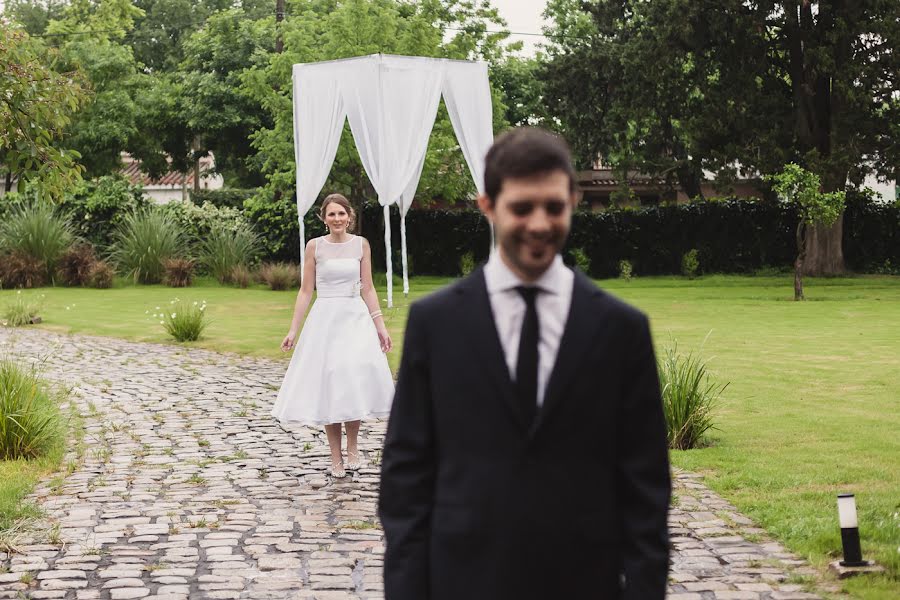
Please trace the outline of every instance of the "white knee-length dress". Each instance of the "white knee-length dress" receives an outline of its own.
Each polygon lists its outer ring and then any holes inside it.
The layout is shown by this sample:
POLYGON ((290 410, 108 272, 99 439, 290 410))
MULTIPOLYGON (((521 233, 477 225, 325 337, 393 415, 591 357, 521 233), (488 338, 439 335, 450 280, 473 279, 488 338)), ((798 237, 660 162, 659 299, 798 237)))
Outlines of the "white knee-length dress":
POLYGON ((382 351, 374 324, 360 295, 361 281, 362 237, 355 236, 344 243, 329 242, 323 237, 315 239, 316 278, 316 296, 296 343, 292 358, 271 414, 282 422, 296 422, 312 426, 388 416, 394 393, 393 380, 386 357, 382 351))

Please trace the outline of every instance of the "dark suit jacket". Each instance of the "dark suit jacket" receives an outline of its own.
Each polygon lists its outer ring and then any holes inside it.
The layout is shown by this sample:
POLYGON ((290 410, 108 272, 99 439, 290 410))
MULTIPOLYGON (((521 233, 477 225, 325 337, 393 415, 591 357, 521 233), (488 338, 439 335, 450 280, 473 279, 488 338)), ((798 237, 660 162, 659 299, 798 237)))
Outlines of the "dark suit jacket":
POLYGON ((533 426, 528 427, 518 408, 492 314, 482 270, 414 304, 410 310, 398 382, 383 453, 379 513, 386 535, 384 574, 386 600, 663 600, 668 568, 667 512, 670 498, 670 479, 659 385, 647 319, 642 313, 602 292, 585 277, 576 272, 571 308, 543 405, 533 426))

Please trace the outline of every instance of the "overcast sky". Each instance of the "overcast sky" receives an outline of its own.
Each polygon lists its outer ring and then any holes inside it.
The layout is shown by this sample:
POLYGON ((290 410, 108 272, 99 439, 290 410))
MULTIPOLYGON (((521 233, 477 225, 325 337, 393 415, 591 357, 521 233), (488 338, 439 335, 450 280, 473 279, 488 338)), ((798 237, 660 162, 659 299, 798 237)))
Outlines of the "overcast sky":
MULTIPOLYGON (((514 32, 537 33, 542 33, 542 27, 544 20, 541 14, 546 6, 546 0, 491 0, 493 5, 498 9, 502 17, 507 21, 509 30, 514 32)), ((514 36, 509 37, 511 41, 522 41, 524 45, 523 53, 529 55, 534 54, 536 44, 543 42, 543 38, 534 36, 514 36)))

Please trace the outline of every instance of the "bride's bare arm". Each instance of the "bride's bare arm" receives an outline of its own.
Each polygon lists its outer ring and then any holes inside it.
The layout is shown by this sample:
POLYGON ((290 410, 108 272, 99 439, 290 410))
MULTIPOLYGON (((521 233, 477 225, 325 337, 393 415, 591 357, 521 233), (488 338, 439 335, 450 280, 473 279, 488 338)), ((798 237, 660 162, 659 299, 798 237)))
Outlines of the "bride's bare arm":
POLYGON ((363 256, 360 264, 361 290, 361 296, 373 318, 374 323, 377 330, 382 351, 387 352, 392 348, 392 341, 385 324, 380 308, 377 292, 373 284, 371 262, 371 249, 367 240, 363 237, 363 256))
POLYGON ((281 345, 282 351, 287 351, 293 348, 298 333, 302 324, 307 309, 312 298, 312 294, 315 286, 315 240, 310 240, 307 244, 305 249, 304 264, 302 282, 295 304, 294 311, 289 331, 281 345))

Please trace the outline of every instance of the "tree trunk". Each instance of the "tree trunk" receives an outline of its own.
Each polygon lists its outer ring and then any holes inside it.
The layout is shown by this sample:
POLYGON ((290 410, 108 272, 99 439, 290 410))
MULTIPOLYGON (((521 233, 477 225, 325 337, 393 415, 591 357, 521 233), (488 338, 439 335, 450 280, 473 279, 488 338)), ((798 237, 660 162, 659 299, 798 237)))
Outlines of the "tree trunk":
POLYGON ((5 178, 5 193, 10 193, 12 188, 12 176, 11 171, 7 171, 5 178))
POLYGON ((824 227, 820 225, 809 227, 805 242, 805 252, 806 256, 803 266, 804 274, 814 276, 835 276, 845 273, 845 267, 842 249, 843 227, 843 213, 831 227, 824 227))
POLYGON ((701 185, 701 174, 696 171, 691 167, 687 166, 676 170, 676 175, 683 192, 691 199, 698 198, 702 200, 703 196, 701 185))
POLYGON ((276 29, 275 52, 281 54, 283 50, 284 45, 281 24, 284 18, 285 8, 285 0, 276 0, 275 17, 276 29))
POLYGON ((199 192, 201 188, 200 189, 201 167, 201 159, 199 153, 195 153, 194 168, 194 181, 193 188, 194 192, 199 192))
POLYGON ((802 280, 804 261, 806 253, 805 246, 806 241, 804 238, 808 229, 802 220, 797 226, 796 235, 797 249, 798 253, 794 265, 794 300, 799 301, 805 299, 803 291, 803 284, 802 280))

